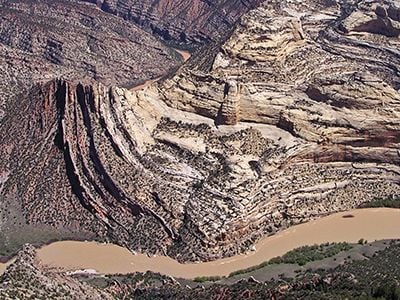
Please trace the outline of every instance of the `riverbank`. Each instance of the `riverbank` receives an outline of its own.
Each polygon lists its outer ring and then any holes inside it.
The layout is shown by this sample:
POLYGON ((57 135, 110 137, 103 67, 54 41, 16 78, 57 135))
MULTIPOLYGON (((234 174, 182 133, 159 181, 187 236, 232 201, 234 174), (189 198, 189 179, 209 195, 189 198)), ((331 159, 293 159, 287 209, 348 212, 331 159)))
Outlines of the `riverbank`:
MULTIPOLYGON (((368 208, 338 213, 306 223, 294 226, 273 236, 267 237, 259 242, 256 246, 256 251, 246 254, 204 263, 194 263, 182 264, 171 258, 162 256, 150 257, 143 254, 134 254, 127 249, 111 244, 103 244, 95 242, 62 241, 53 243, 38 249, 38 257, 42 263, 51 267, 57 267, 69 271, 81 269, 94 269, 101 273, 110 274, 152 271, 171 276, 191 279, 196 277, 207 276, 226 276, 235 271, 257 265, 274 257, 283 255, 289 251, 302 246, 332 242, 346 242, 355 243, 362 238, 371 241, 385 239, 400 239, 400 210, 387 208, 368 208), (352 218, 346 218, 345 215, 352 215, 352 218)), ((4 263, 0 265, 0 270, 5 267, 4 263)))

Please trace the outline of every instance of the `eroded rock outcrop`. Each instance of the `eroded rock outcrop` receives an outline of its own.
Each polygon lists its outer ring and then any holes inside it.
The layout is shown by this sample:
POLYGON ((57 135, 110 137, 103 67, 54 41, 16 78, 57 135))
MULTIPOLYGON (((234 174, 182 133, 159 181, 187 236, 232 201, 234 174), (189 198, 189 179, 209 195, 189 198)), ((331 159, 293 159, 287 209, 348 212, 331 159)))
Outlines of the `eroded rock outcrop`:
POLYGON ((399 65, 398 37, 360 29, 360 23, 355 28, 355 11, 397 26, 395 18, 388 13, 395 8, 394 2, 360 2, 308 1, 306 6, 303 2, 269 1, 246 15, 229 40, 222 45, 211 69, 184 67, 174 76, 156 86, 133 92, 120 88, 111 88, 98 84, 82 84, 61 80, 38 86, 10 110, 19 113, 5 115, 7 122, 0 126, 0 133, 5 139, 0 154, 4 159, 0 164, 0 173, 8 175, 0 193, 7 204, 14 197, 21 199, 23 215, 31 223, 48 223, 60 227, 83 228, 103 239, 109 239, 135 250, 172 255, 182 261, 211 259, 247 251, 256 240, 294 224, 334 212, 354 208, 365 202, 398 194, 400 181, 399 65), (14 140, 17 133, 21 139, 16 145, 14 140), (30 174, 21 180, 21 174, 30 174))
POLYGON ((159 77, 167 73, 181 63, 174 52, 159 42, 156 38, 137 27, 133 24, 115 16, 102 12, 93 5, 86 3, 74 1, 34 1, 15 0, 11 1, 0 1, 0 121, 7 102, 13 101, 16 96, 25 93, 35 82, 46 82, 56 77, 60 77, 88 82, 95 80, 107 85, 132 86, 146 80, 159 77))
MULTIPOLYGON (((257 171, 257 178, 241 176, 236 187, 225 193, 235 202, 243 205, 239 213, 242 231, 236 227, 227 234, 234 239, 232 232, 265 231, 271 232, 288 224, 304 221, 333 211, 355 207, 368 199, 398 194, 400 156, 399 89, 400 85, 398 69, 399 61, 396 10, 396 1, 379 2, 367 1, 358 3, 327 1, 308 1, 307 5, 302 3, 269 1, 245 16, 232 36, 222 47, 210 72, 186 69, 159 87, 165 103, 174 108, 203 115, 221 125, 221 111, 230 116, 238 108, 235 118, 225 118, 225 123, 254 128, 272 141, 260 156, 252 158, 252 165, 257 171), (226 80, 235 80, 240 88, 239 102, 232 106, 232 101, 226 101, 226 80), (247 186, 247 193, 241 194, 240 186, 247 186)), ((196 220, 207 219, 209 211, 204 209, 199 212, 196 220)), ((212 232, 211 226, 199 222, 199 227, 208 232, 212 232)), ((229 217, 231 224, 237 224, 234 217, 229 217)), ((218 191, 225 191, 222 183, 218 191)))
POLYGON ((165 40, 180 43, 186 46, 193 44, 200 44, 212 41, 218 41, 230 31, 240 17, 249 10, 258 6, 263 0, 211 0, 205 1, 195 0, 189 1, 177 0, 156 0, 135 1, 129 0, 83 0, 83 1, 95 3, 104 11, 115 14, 133 22, 144 28, 148 29, 165 40))

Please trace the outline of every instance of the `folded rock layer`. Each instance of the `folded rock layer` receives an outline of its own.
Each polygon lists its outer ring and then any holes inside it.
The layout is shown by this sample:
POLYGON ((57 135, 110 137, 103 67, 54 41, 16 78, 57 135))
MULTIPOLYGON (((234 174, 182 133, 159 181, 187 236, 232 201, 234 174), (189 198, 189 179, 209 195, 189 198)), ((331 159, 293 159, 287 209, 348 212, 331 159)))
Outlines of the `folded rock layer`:
POLYGON ((383 198, 399 194, 400 170, 399 66, 398 9, 394 1, 341 2, 316 0, 307 2, 269 1, 245 15, 231 37, 221 47, 209 71, 189 65, 180 69, 176 75, 144 90, 131 92, 121 88, 109 88, 99 84, 79 84, 63 80, 56 80, 33 89, 30 95, 14 105, 20 114, 7 116, 8 121, 0 127, 0 133, 6 138, 0 154, 7 159, 0 166, 7 178, 0 191, 5 200, 17 196, 21 201, 24 214, 29 223, 46 223, 84 229, 136 250, 170 255, 182 261, 214 259, 247 251, 259 239, 294 224, 338 211, 351 209, 376 198, 383 198), (11 147, 15 131, 21 136, 18 147, 11 147), (33 182, 31 175, 20 181, 21 174, 36 174, 33 182), (30 119, 21 117, 29 111, 30 119))
POLYGON ((73 1, 48 0, 42 1, 30 1, 20 0, 6 1, 0 0, 0 121, 2 114, 1 110, 6 110, 5 103, 13 101, 15 96, 25 92, 34 82, 46 82, 57 77, 88 82, 95 80, 108 85, 117 85, 129 87, 146 80, 162 76, 178 66, 180 61, 175 52, 165 46, 154 37, 133 24, 101 11, 91 4, 73 1))

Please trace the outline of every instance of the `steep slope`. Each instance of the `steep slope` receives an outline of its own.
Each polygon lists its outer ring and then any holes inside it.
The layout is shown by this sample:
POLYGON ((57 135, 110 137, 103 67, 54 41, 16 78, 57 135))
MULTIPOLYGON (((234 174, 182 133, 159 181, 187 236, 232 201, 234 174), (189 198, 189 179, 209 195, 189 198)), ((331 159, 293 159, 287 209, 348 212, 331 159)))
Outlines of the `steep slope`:
POLYGON ((104 292, 89 285, 62 274, 58 274, 55 270, 49 270, 38 261, 36 257, 36 251, 31 245, 25 245, 18 255, 15 260, 8 268, 5 274, 0 275, 0 299, 85 299, 89 300, 102 299, 114 299, 109 293, 104 292))
POLYGON ((82 0, 98 4, 97 5, 103 10, 120 16, 150 30, 167 41, 171 41, 185 45, 196 44, 218 40, 233 28, 232 27, 241 16, 250 9, 254 8, 262 2, 262 0, 208 0, 210 1, 196 0, 189 1, 153 0, 138 1, 132 0, 82 0))
POLYGON ((72 81, 89 82, 127 86, 166 74, 181 64, 181 59, 177 53, 159 42, 156 38, 130 23, 104 12, 89 4, 55 0, 35 1, 0 1, 0 125, 1 131, 0 154, 0 197, 1 211, 0 255, 9 255, 25 242, 45 242, 55 238, 92 238, 91 232, 97 228, 96 222, 91 214, 77 202, 71 200, 74 196, 68 181, 63 155, 54 145, 54 135, 57 128, 50 127, 57 124, 57 108, 49 103, 44 103, 42 98, 48 91, 39 86, 58 76, 72 81), (14 189, 8 192, 6 197, 2 193, 9 179, 14 189), (50 221, 41 210, 52 216, 50 221))
MULTIPOLYGON (((257 134, 270 141, 266 144, 248 143, 260 149, 246 156, 241 153, 207 147, 203 155, 220 151, 229 166, 215 184, 210 184, 206 178, 202 189, 213 194, 189 202, 194 208, 188 210, 188 219, 198 230, 196 236, 203 243, 214 243, 222 247, 239 242, 241 236, 248 240, 294 223, 306 221, 317 216, 354 207, 366 201, 399 194, 400 133, 399 113, 400 95, 398 39, 398 8, 395 2, 357 2, 309 1, 302 3, 269 1, 245 16, 231 38, 223 45, 210 72, 190 69, 182 72, 160 86, 165 101, 169 106, 208 117, 220 128, 251 128, 257 134)), ((225 143, 226 147, 236 150, 239 144, 225 143)), ((249 138, 242 137, 241 143, 247 142, 249 138)))
POLYGON ((80 84, 60 79, 38 86, 8 109, 0 128, 4 141, 0 150, 1 197, 6 208, 0 217, 3 228, 14 222, 12 213, 17 203, 26 223, 36 226, 42 224, 90 234, 103 240, 109 239, 134 250, 171 255, 182 261, 211 259, 247 251, 256 240, 292 225, 337 211, 353 208, 371 200, 399 194, 400 173, 399 62, 398 44, 399 12, 395 2, 362 1, 356 2, 314 1, 307 2, 269 1, 245 16, 231 37, 221 48, 210 69, 192 66, 196 58, 174 76, 157 85, 136 92, 94 84, 80 84))
POLYGON ((152 36, 133 25, 119 18, 102 12, 91 5, 69 1, 48 0, 44 1, 33 1, 16 0, 14 1, 0 1, 0 105, 24 91, 25 88, 38 81, 47 81, 53 78, 62 76, 73 80, 77 79, 81 81, 96 80, 106 84, 129 86, 151 78, 155 78, 165 74, 181 63, 175 53, 164 46, 152 36))

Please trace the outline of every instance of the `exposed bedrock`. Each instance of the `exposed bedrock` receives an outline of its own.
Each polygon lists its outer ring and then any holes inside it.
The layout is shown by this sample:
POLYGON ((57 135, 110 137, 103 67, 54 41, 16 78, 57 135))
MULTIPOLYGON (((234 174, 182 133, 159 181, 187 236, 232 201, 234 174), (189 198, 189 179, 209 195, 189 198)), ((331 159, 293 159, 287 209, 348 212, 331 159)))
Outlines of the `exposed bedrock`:
MULTIPOLYGON (((276 225, 282 226, 318 215, 356 206, 367 199, 386 196, 374 194, 381 189, 386 195, 398 194, 400 154, 400 93, 399 64, 400 60, 398 32, 398 4, 394 1, 360 1, 356 4, 350 1, 312 1, 307 4, 277 1, 267 1, 260 8, 253 10, 243 17, 240 24, 231 37, 221 48, 209 73, 187 68, 159 86, 164 103, 176 109, 198 114, 215 121, 218 126, 237 124, 235 128, 252 126, 261 132, 275 146, 265 148, 262 156, 251 159, 251 165, 257 170, 254 188, 244 201, 258 217, 253 217, 250 212, 243 209, 240 214, 243 218, 239 225, 230 217, 231 223, 241 227, 229 227, 228 233, 222 235, 227 239, 231 239, 235 233, 239 236, 248 230, 274 231, 276 225), (377 175, 376 171, 382 167, 391 169, 391 175, 377 175), (277 183, 270 189, 263 186, 264 182, 272 183, 275 179, 277 183), (377 187, 378 181, 386 188, 377 187)), ((242 176, 241 183, 250 191, 252 186, 242 176)), ((222 241, 220 236, 214 240, 222 241)))
POLYGON ((169 72, 182 63, 173 51, 161 43, 158 39, 129 22, 100 10, 96 6, 83 2, 68 0, 50 0, 38 1, 16 0, 8 1, 0 0, 0 122, 2 117, 5 103, 12 101, 20 94, 24 93, 36 82, 46 82, 56 77, 61 77, 71 80, 77 80, 88 82, 95 80, 107 85, 130 86, 140 83, 145 80, 159 77, 169 72))
POLYGON ((53 223, 62 226, 81 227, 133 249, 170 255, 182 261, 211 259, 247 251, 256 240, 294 224, 335 212, 354 208, 367 201, 399 194, 400 176, 400 111, 398 37, 368 30, 350 30, 355 11, 396 25, 395 2, 359 2, 357 7, 351 2, 311 1, 307 4, 277 1, 268 1, 245 16, 229 40, 223 44, 210 72, 184 67, 170 79, 140 91, 131 92, 121 88, 109 88, 99 84, 80 84, 59 80, 35 87, 29 96, 14 104, 14 113, 5 116, 9 121, 0 126, 0 133, 5 141, 1 149, 0 174, 6 174, 7 178, 0 191, 5 200, 16 194, 22 199, 24 213, 29 222, 53 223), (32 174, 22 181, 21 174, 32 174), (15 146, 15 135, 20 137, 15 146))
POLYGON ((124 0, 79 0, 98 4, 97 5, 102 10, 122 17, 135 23, 144 28, 148 29, 165 40, 181 44, 185 46, 196 45, 212 41, 218 41, 229 32, 243 14, 249 10, 256 7, 264 1, 262 0, 211 0, 205 1, 197 0, 193 0, 189 2, 184 0, 146 0, 142 1, 124 0))
MULTIPOLYGON (((55 81, 39 88, 26 109, 36 109, 27 127, 23 122, 20 130, 28 130, 42 140, 41 147, 45 153, 52 152, 57 158, 58 169, 65 170, 65 183, 72 193, 55 221, 52 207, 43 207, 43 187, 52 187, 61 175, 51 174, 46 178, 37 175, 35 184, 15 181, 18 175, 11 173, 3 191, 5 197, 16 191, 23 200, 29 222, 53 222, 84 227, 132 249, 172 255, 182 260, 209 259, 245 251, 253 242, 264 235, 278 231, 285 227, 336 211, 353 208, 376 197, 386 197, 398 193, 400 174, 398 150, 394 136, 385 143, 364 145, 361 140, 358 145, 313 142, 294 135, 283 126, 241 122, 235 126, 220 125, 215 127, 213 120, 178 111, 162 104, 156 90, 151 89, 133 94, 124 89, 74 84, 63 81, 55 81), (75 208, 80 205, 95 218, 85 214, 80 216, 75 208)), ((35 149, 21 147, 10 152, 18 164, 32 168, 35 149)), ((46 196, 45 202, 58 206, 63 203, 55 192, 46 196)), ((43 168, 51 168, 50 163, 43 162, 43 168)))

